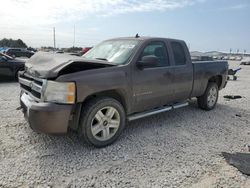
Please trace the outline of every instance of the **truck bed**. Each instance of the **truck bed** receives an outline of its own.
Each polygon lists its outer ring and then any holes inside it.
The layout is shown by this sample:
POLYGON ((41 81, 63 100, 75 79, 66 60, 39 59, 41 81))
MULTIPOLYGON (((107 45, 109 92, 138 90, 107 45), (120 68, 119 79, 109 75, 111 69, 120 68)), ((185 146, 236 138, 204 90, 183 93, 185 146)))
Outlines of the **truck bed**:
MULTIPOLYGON (((222 79, 222 83, 226 81, 225 80, 227 76, 228 65, 227 61, 194 61, 196 62, 192 62, 193 66, 193 88, 192 92, 191 97, 201 96, 204 92, 207 86, 208 79, 212 77, 212 76, 223 75, 225 75, 220 79, 222 79)), ((221 85, 219 89, 222 89, 224 86, 225 85, 221 85)))

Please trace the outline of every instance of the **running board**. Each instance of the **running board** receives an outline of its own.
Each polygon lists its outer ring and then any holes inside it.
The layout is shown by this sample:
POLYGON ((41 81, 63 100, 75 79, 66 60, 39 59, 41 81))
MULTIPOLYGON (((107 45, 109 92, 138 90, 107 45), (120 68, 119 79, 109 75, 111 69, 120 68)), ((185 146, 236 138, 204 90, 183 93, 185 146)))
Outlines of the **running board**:
POLYGON ((181 108, 189 105, 189 103, 188 102, 184 102, 182 103, 178 103, 160 108, 153 110, 148 111, 140 113, 138 113, 128 116, 128 121, 131 121, 145 117, 153 115, 164 112, 169 111, 175 109, 181 108))

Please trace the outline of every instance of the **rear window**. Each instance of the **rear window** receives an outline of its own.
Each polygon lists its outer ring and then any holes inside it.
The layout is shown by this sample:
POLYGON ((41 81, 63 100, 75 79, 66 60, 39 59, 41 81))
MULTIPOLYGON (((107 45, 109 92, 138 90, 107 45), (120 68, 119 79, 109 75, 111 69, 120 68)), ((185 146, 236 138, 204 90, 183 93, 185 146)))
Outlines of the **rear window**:
POLYGON ((172 42, 171 45, 173 52, 175 63, 175 65, 185 65, 186 63, 186 56, 182 45, 180 44, 182 43, 176 42, 172 42))
POLYGON ((20 52, 22 50, 20 49, 9 49, 9 52, 20 52))

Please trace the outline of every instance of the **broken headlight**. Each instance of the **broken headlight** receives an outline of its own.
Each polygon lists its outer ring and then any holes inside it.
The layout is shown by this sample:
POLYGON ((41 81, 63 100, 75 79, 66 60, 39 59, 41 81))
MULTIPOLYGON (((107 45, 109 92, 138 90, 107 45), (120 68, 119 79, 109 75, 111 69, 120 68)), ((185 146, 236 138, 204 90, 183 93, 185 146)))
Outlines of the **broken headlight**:
POLYGON ((43 96, 44 96, 44 101, 49 102, 53 102, 65 104, 74 104, 75 102, 76 91, 76 87, 74 82, 63 82, 47 81, 43 96))

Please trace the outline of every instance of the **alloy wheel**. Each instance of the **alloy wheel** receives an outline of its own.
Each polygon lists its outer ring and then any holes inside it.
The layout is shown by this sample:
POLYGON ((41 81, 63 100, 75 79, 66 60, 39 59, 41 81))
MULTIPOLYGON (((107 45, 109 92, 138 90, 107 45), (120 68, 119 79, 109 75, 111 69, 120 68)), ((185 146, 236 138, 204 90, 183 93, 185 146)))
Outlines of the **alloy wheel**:
POLYGON ((207 103, 209 107, 213 107, 215 105, 218 95, 218 93, 216 87, 211 87, 208 93, 207 102, 207 103))
POLYGON ((95 138, 96 139, 100 141, 106 141, 112 138, 115 134, 119 128, 120 124, 120 117, 119 112, 113 107, 109 106, 103 108, 98 111, 97 112, 91 122, 91 132, 92 134, 95 138))

